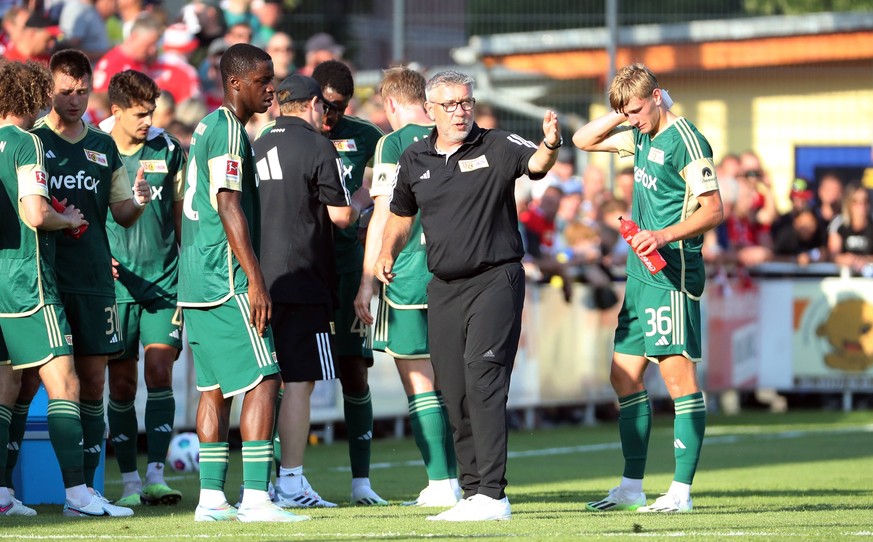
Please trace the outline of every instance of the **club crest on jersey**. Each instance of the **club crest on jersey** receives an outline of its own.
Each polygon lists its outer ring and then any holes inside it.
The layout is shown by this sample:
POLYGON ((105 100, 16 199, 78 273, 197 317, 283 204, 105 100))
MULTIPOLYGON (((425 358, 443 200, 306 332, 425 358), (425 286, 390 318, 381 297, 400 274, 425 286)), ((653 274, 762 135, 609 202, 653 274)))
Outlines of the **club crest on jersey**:
POLYGON ((239 161, 235 160, 227 160, 226 169, 226 176, 228 180, 237 181, 239 180, 239 161))
POLYGON ((356 152, 357 148, 356 143, 354 139, 349 139, 345 140, 333 140, 335 147, 338 152, 356 152))
POLYGON ((45 187, 47 186, 47 177, 45 172, 43 171, 35 171, 35 182, 39 185, 45 187))
POLYGON ((488 168, 489 164, 485 155, 469 160, 462 160, 458 162, 458 166, 462 172, 469 172, 477 169, 488 168))
POLYGON ((660 149, 652 147, 649 151, 648 160, 655 163, 663 165, 664 163, 664 152, 660 149))
POLYGON ((143 168, 145 173, 168 173, 168 167, 165 160, 140 160, 140 164, 143 168))
POLYGON ((102 166, 108 166, 108 160, 106 154, 100 153, 92 150, 84 149, 84 152, 87 160, 102 166))

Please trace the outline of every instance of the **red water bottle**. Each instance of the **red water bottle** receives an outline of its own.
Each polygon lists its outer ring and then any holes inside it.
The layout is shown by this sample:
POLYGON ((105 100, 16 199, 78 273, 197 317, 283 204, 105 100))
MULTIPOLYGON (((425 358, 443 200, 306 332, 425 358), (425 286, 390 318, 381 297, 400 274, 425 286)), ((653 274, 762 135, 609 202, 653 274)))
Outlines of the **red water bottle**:
MULTIPOLYGON (((652 275, 656 274, 666 266, 666 262, 657 250, 646 256, 637 253, 639 258, 652 275)), ((631 242, 633 238, 640 230, 637 224, 631 220, 626 220, 619 216, 620 224, 620 233, 625 240, 632 246, 631 242)))
MULTIPOLYGON (((84 233, 87 229, 88 225, 86 224, 76 228, 69 228, 64 230, 65 235, 67 235, 75 239, 79 239, 84 233)), ((66 208, 66 207, 57 200, 56 197, 52 196, 51 204, 55 211, 62 214, 66 208)))

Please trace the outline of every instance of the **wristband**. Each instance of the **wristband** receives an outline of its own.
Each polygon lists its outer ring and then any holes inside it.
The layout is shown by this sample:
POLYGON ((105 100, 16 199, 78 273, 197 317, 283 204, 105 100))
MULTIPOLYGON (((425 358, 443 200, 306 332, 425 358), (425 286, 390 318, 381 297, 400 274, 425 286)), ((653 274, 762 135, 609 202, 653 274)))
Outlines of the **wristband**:
POLYGON ((560 136, 558 143, 554 146, 549 145, 547 141, 544 138, 543 143, 547 149, 552 150, 556 150, 562 146, 563 144, 563 138, 564 137, 560 136))

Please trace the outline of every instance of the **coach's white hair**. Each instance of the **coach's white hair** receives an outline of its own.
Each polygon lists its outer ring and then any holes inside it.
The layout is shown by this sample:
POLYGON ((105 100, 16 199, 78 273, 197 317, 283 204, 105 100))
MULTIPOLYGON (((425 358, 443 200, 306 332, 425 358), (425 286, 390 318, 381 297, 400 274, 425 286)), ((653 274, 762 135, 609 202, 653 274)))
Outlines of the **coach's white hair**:
POLYGON ((429 100, 434 89, 441 86, 452 85, 460 85, 472 88, 474 85, 474 80, 471 76, 452 70, 446 70, 436 74, 427 82, 425 90, 427 99, 429 100))

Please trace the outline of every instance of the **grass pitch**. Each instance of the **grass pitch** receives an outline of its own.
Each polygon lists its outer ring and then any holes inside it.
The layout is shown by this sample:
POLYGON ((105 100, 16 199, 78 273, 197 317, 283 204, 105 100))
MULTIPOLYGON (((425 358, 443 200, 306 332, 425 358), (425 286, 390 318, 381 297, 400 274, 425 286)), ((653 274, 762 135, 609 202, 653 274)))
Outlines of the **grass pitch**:
MULTIPOLYGON (((434 523, 423 519, 439 510, 402 507, 399 502, 412 499, 427 481, 412 439, 374 441, 371 477, 374 489, 393 505, 375 508, 342 506, 338 508, 309 510, 312 521, 292 524, 193 523, 198 487, 197 475, 170 474, 170 485, 181 489, 186 497, 178 507, 140 507, 133 518, 89 520, 62 517, 60 506, 39 506, 36 518, 0 518, 0 539, 35 540, 185 540, 202 539, 258 541, 275 540, 437 540, 463 538, 482 540, 672 540, 678 538, 704 540, 873 540, 873 416, 870 412, 838 413, 793 412, 786 414, 751 413, 733 417, 710 416, 703 455, 693 490, 694 512, 680 515, 654 515, 631 512, 594 513, 584 511, 584 502, 598 499, 619 481, 622 465, 616 422, 604 423, 597 427, 568 427, 510 434, 509 495, 513 513, 512 521, 457 524, 434 523)), ((308 448, 306 476, 325 499, 347 504, 350 482, 345 442, 308 448)), ((673 468, 672 429, 670 415, 655 415, 645 487, 650 502, 669 486, 673 468)), ((240 453, 233 453, 227 491, 230 502, 235 502, 241 478, 240 453)), ((106 497, 118 498, 121 488, 116 462, 111 458, 107 468, 106 497)))

